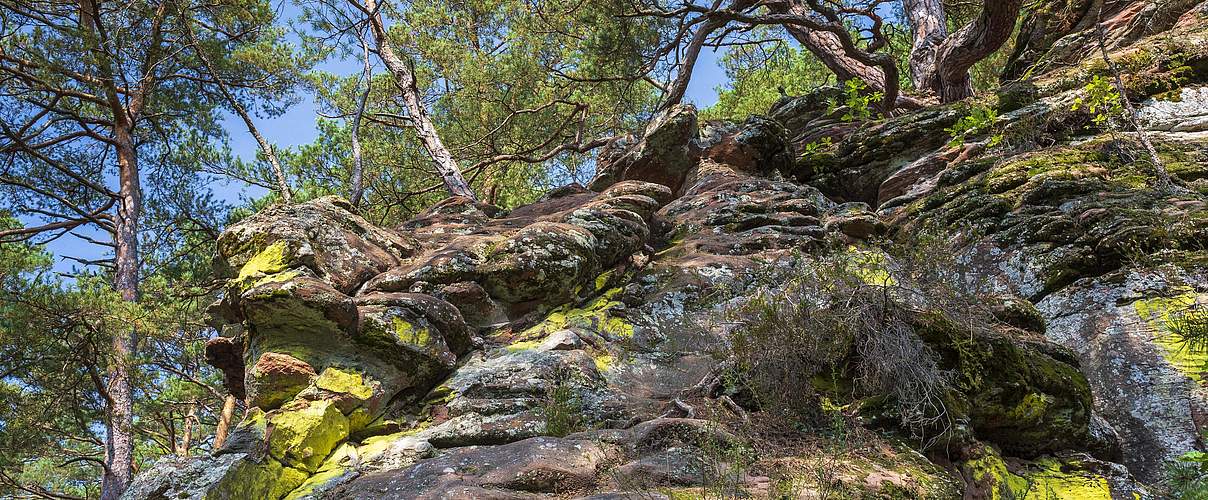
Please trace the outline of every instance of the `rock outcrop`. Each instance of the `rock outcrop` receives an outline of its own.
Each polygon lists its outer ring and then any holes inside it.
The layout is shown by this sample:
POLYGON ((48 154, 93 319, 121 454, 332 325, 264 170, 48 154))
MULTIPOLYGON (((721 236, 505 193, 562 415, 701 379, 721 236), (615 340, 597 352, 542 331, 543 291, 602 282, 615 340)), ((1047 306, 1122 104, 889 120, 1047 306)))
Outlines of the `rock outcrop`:
MULTIPOLYGON (((208 344, 206 356, 248 408, 225 446, 206 457, 164 460, 140 475, 125 498, 609 498, 693 496, 710 487, 761 495, 819 494, 823 486, 856 498, 1157 498, 1144 484, 1158 481, 1166 461, 1203 446, 1199 438, 1208 406, 1208 356, 1179 347, 1178 334, 1208 306, 1208 137, 1196 123, 1208 81, 1205 23, 1180 23, 1181 50, 1141 58, 1129 87, 1177 189, 1156 190, 1154 170, 1072 103, 1091 76, 1105 71, 1093 58, 1075 57, 1080 66, 1038 72, 1027 88, 1002 92, 998 122, 956 147, 946 129, 970 111, 967 102, 866 122, 845 120, 828 103, 836 89, 781 100, 769 114, 740 123, 700 123, 692 106, 676 106, 655 117, 642 133, 615 139, 602 153, 590 188, 569 185, 513 211, 452 197, 396 228, 375 227, 338 197, 270 208, 227 229, 219 239, 217 263, 228 283, 212 312, 224 335, 208 344), (763 297, 799 293, 792 281, 836 251, 856 264, 860 287, 894 312, 902 339, 935 366, 940 415, 925 415, 928 426, 910 427, 891 393, 870 394, 860 364, 870 353, 854 341, 833 343, 829 377, 782 381, 803 389, 800 405, 817 414, 877 430, 880 439, 854 453, 833 453, 814 442, 757 450, 748 437, 763 424, 760 401, 743 382, 743 368, 724 356, 742 322, 717 318, 763 297), (988 312, 983 324, 957 321, 942 300, 913 288, 906 258, 880 251, 879 240, 917 238, 922 233, 950 243, 952 261, 994 293, 977 297, 988 312), (791 479, 803 469, 825 477, 791 479)), ((1023 26, 1028 40, 1012 64, 1032 64, 1037 48, 1070 43, 1040 29, 1058 22, 1041 16, 1023 26)), ((1122 22, 1114 28, 1131 52, 1156 45, 1122 22)), ((852 293, 844 304, 825 296, 808 299, 838 310, 861 298, 852 293)), ((1129 19, 1161 19, 1162 13, 1133 13, 1129 19)))

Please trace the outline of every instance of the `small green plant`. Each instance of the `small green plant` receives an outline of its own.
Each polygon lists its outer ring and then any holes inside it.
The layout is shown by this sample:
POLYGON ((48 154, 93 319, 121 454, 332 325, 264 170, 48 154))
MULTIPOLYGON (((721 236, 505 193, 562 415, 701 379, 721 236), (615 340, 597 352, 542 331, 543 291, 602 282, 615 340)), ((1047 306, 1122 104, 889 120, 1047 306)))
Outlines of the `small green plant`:
POLYGON ((1183 349, 1198 353, 1208 352, 1208 309, 1196 304, 1193 304, 1185 308, 1170 312, 1167 321, 1167 325, 1171 333, 1183 349))
POLYGON ((852 434, 849 424, 840 411, 830 411, 830 422, 829 435, 808 465, 809 475, 818 500, 828 500, 841 497, 843 486, 839 473, 841 469, 841 465, 847 454, 852 448, 851 438, 852 434))
POLYGON ((1170 498, 1181 499, 1197 499, 1208 498, 1208 454, 1198 451, 1192 451, 1183 454, 1173 461, 1167 464, 1164 485, 1170 498))
POLYGON ((581 417, 582 403, 572 382, 572 376, 562 373, 558 373, 547 390, 545 405, 542 409, 546 427, 546 434, 558 437, 563 437, 577 431, 584 430, 584 423, 581 417))
POLYGON ((722 499, 738 498, 743 497, 745 480, 751 468, 757 460, 757 453, 749 444, 716 436, 722 435, 719 429, 707 433, 696 443, 700 453, 700 466, 704 487, 704 497, 722 499))
MULTIPOLYGON (((884 96, 882 92, 867 92, 867 85, 863 80, 853 78, 844 82, 843 96, 846 113, 840 118, 844 121, 868 120, 874 115, 872 106, 874 102, 879 102, 884 96)), ((828 112, 837 108, 837 103, 832 100, 828 102, 828 112)))
MULTIPOLYGON (((985 106, 977 105, 970 110, 969 114, 957 120, 956 124, 944 130, 951 136, 948 147, 956 147, 962 145, 968 137, 982 134, 991 130, 998 117, 997 110, 985 106)), ((994 147, 1003 141, 1003 134, 999 133, 991 136, 987 147, 994 147)))
POLYGON ((821 173, 827 163, 828 151, 833 144, 833 140, 829 137, 820 138, 822 139, 805 144, 799 157, 800 163, 804 165, 809 165, 812 170, 816 173, 821 173))
POLYGON ((807 160, 819 154, 834 143, 830 137, 824 137, 816 141, 805 144, 803 148, 800 156, 802 160, 807 160))
POLYGON ((1112 84, 1104 77, 1097 75, 1083 88, 1084 95, 1076 99, 1070 109, 1075 111, 1085 108, 1086 111, 1092 115, 1092 119, 1096 125, 1102 127, 1113 117, 1119 116, 1123 109, 1120 95, 1112 84))

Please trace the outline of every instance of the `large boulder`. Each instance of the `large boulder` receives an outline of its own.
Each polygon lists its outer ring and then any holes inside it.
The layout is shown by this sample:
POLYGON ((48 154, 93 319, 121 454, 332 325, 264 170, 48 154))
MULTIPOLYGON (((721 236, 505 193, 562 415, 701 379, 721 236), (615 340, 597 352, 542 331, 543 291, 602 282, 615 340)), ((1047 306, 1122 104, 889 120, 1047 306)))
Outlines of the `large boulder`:
POLYGON ((475 447, 459 448, 445 455, 399 470, 371 473, 335 490, 332 495, 339 498, 377 499, 520 499, 542 494, 565 494, 590 490, 597 482, 608 457, 607 449, 594 441, 536 437, 514 443, 495 447, 475 447))
MULTIPOLYGON (((586 286, 598 276, 624 262, 648 244, 652 216, 670 197, 670 189, 662 185, 639 181, 626 181, 612 185, 599 194, 580 189, 563 190, 535 203, 494 219, 484 220, 476 216, 474 225, 458 222, 461 234, 445 239, 417 258, 377 276, 365 283, 363 292, 406 292, 418 285, 449 285, 465 282, 476 282, 504 312, 518 314, 529 311, 536 305, 558 305, 573 299, 581 292, 595 291, 586 286)), ((413 227, 425 234, 445 234, 440 224, 427 223, 413 227)), ((494 308, 480 300, 476 308, 491 316, 494 308)), ((436 216, 428 213, 423 219, 430 221, 436 216)))
POLYGON ((303 267, 344 294, 354 292, 361 283, 412 255, 418 250, 418 242, 401 234, 377 227, 362 218, 350 204, 338 197, 325 197, 307 203, 273 206, 227 229, 219 236, 217 267, 226 278, 231 278, 234 286, 248 288, 264 277, 303 267))
POLYGON ((1029 458, 1056 451, 1086 448, 1090 441, 1090 425, 1093 407, 1090 388, 1072 352, 1043 338, 1008 328, 974 331, 937 314, 924 314, 917 319, 916 332, 940 358, 939 367, 955 374, 954 387, 960 394, 951 398, 949 410, 957 420, 966 419, 978 439, 994 443, 1013 456, 1029 458))
MULTIPOLYGON (((1148 305, 1187 295, 1208 286, 1201 269, 1205 258, 1200 242, 1208 238, 1208 199, 1190 188, 1168 194, 1157 190, 1153 171, 1142 163, 1118 162, 1118 144, 1107 135, 1072 146, 1060 146, 1012 157, 970 162, 941 172, 925 194, 896 209, 891 231, 900 234, 954 227, 967 227, 970 238, 958 258, 975 274, 997 288, 1026 298, 1035 303, 1048 324, 1045 336, 1073 351, 1094 395, 1094 409, 1120 437, 1123 464, 1144 480, 1155 480, 1163 474, 1167 462, 1199 447, 1203 415, 1208 407, 1208 392, 1199 378, 1203 361, 1189 358, 1168 326, 1145 315, 1148 305)), ((1204 150, 1194 137, 1155 135, 1153 140, 1176 181, 1193 187, 1206 176, 1204 150)))
POLYGON ((684 177, 696 163, 696 158, 699 154, 697 110, 693 105, 678 104, 665 109, 651 119, 641 137, 635 140, 632 136, 621 137, 613 140, 602 152, 597 161, 597 173, 587 186, 593 190, 601 191, 618 182, 626 180, 639 180, 665 185, 676 191, 680 188, 684 177))

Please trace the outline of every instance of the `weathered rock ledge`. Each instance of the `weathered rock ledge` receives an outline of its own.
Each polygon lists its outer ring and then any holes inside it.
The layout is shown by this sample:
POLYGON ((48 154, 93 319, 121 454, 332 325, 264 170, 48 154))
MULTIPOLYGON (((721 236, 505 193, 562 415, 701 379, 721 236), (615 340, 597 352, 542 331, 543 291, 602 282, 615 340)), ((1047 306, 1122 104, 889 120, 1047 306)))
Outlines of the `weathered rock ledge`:
MULTIPOLYGON (((817 400, 884 433, 883 446, 833 458, 834 481, 852 495, 881 498, 1012 498, 1056 493, 1059 498, 1148 498, 1165 461, 1200 447, 1208 396, 1203 379, 1208 357, 1186 353, 1171 340, 1180 313, 1208 305, 1208 139, 1161 114, 1179 105, 1147 104, 1146 119, 1179 191, 1155 191, 1152 170, 1121 151, 1115 136, 1069 110, 1068 102, 1095 67, 1086 67, 1049 73, 993 127, 1006 143, 990 149, 979 136, 951 149, 945 129, 967 112, 968 102, 865 123, 844 122, 826 109, 824 93, 782 100, 769 115, 737 124, 699 122, 692 106, 676 106, 653 120, 640 135, 618 138, 605 149, 590 188, 568 186, 511 212, 453 197, 397 228, 374 227, 338 197, 273 207, 227 229, 218 240, 218 261, 228 280, 223 299, 211 309, 224 335, 208 345, 208 357, 248 409, 224 448, 205 458, 163 461, 141 474, 124 498, 483 498, 675 496, 732 476, 734 489, 769 495, 773 471, 820 456, 818 449, 786 450, 755 468, 728 475, 750 450, 744 418, 759 411, 735 393, 724 395, 740 409, 721 419, 684 400, 698 383, 726 367, 715 355, 729 330, 699 320, 751 297, 768 273, 795 273, 821 252, 848 251, 870 263, 882 287, 900 271, 891 256, 875 254, 874 240, 936 233, 957 247, 955 259, 993 286, 994 327, 980 330, 952 321, 926 299, 896 297, 911 334, 954 381, 941 395, 950 424, 941 429, 904 429, 885 399, 842 391, 857 375, 843 372, 830 386, 811 379, 783 381, 812 387, 817 400)), ((1207 89, 1206 54, 1189 49, 1177 88, 1196 99, 1207 89)), ((1138 102, 1171 90, 1137 82, 1138 102)), ((833 353, 838 360, 860 356, 855 346, 833 353)), ((1193 24, 1183 36, 1204 41, 1193 24)))

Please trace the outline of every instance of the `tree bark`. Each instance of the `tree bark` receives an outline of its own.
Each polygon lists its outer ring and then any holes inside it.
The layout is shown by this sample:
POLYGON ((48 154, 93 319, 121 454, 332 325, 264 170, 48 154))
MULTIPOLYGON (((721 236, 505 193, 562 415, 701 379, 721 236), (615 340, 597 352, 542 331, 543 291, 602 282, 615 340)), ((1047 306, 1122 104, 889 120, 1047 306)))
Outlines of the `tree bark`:
MULTIPOLYGON (((798 25, 785 25, 786 31, 806 49, 816 57, 833 73, 840 82, 856 79, 863 80, 872 92, 885 92, 885 74, 879 67, 862 62, 846 54, 843 44, 838 35, 827 31, 812 30, 798 25)), ((770 3, 768 7, 770 12, 778 14, 788 14, 808 17, 811 13, 810 8, 796 0, 770 3)))
POLYGON ((834 33, 809 30, 798 26, 788 26, 787 30, 799 43, 821 61, 837 78, 841 82, 853 79, 859 79, 865 82, 869 89, 875 92, 885 92, 885 75, 878 67, 864 64, 844 54, 842 44, 834 33))
POLYGON ((870 92, 880 92, 883 100, 877 105, 886 116, 899 106, 915 107, 917 103, 910 100, 903 101, 900 96, 899 71, 893 58, 887 54, 864 52, 856 44, 838 17, 826 20, 818 18, 817 10, 822 8, 822 4, 800 0, 785 0, 768 3, 767 8, 774 14, 785 14, 807 19, 814 19, 813 26, 790 24, 784 25, 789 34, 814 55, 841 81, 856 79, 863 81, 870 92))
POLYGON ((1048 4, 1036 3, 1026 6, 1019 32, 1016 36, 1012 54, 1008 57, 1000 78, 1003 83, 1022 79, 1028 74, 1033 65, 1044 62, 1064 63, 1061 57, 1050 57, 1049 52, 1058 40, 1070 34, 1087 29, 1094 21, 1098 7, 1104 0, 1068 0, 1063 8, 1057 9, 1045 8, 1048 4))
POLYGON ((476 197, 448 148, 444 145, 422 101, 415 76, 408 62, 403 60, 394 50, 388 39, 388 33, 382 20, 375 0, 364 0, 364 6, 356 4, 356 0, 350 0, 359 9, 367 14, 378 55, 394 78, 406 107, 415 132, 433 160, 438 173, 450 194, 464 197, 477 201, 476 197))
POLYGON ((358 32, 358 37, 363 49, 363 78, 365 82, 365 88, 359 99, 351 128, 351 143, 353 159, 353 167, 351 175, 350 203, 354 206, 359 206, 363 196, 364 182, 363 154, 359 136, 359 131, 367 103, 368 98, 372 88, 372 67, 370 62, 369 49, 368 45, 364 38, 363 33, 358 32))
POLYGON ((913 35, 913 44, 909 59, 911 80, 916 89, 934 89, 937 83, 928 80, 935 77, 935 60, 938 50, 948 36, 945 11, 942 0, 904 0, 904 7, 913 35))
MULTIPOLYGON (((96 68, 100 74, 106 107, 112 116, 112 144, 115 150, 118 164, 118 201, 113 233, 114 257, 113 287, 125 303, 136 304, 140 297, 138 229, 141 216, 141 185, 136 145, 133 133, 136 119, 146 101, 146 93, 154 84, 154 79, 143 79, 138 88, 128 92, 125 102, 118 94, 111 56, 104 48, 106 41, 105 27, 100 17, 100 0, 81 0, 80 25, 84 39, 95 56, 96 68)), ((133 450, 134 446, 132 373, 137 347, 138 335, 135 325, 113 332, 106 385, 106 452, 100 495, 101 500, 117 500, 126 490, 133 477, 133 450)), ((165 9, 161 7, 153 21, 152 39, 158 40, 161 34, 160 29, 165 9)), ((152 59, 157 44, 153 43, 148 53, 148 63, 152 59)))
POLYGON ((225 399, 216 430, 212 449, 216 451, 222 448, 226 441, 228 436, 231 423, 236 406, 236 396, 228 394, 225 399))
POLYGON ((195 424, 197 420, 196 411, 196 406, 190 403, 188 412, 184 418, 182 431, 180 441, 177 446, 176 453, 178 457, 188 457, 190 452, 195 424))
MULTIPOLYGON (((132 364, 136 354, 137 332, 133 326, 121 331, 115 332, 111 341, 112 359, 108 372, 108 390, 111 400, 107 408, 107 466, 102 478, 101 500, 116 500, 126 490, 133 476, 133 391, 131 385, 132 364)), ((141 212, 141 191, 137 158, 129 121, 123 117, 113 129, 119 168, 119 196, 120 202, 115 220, 115 262, 114 287, 124 302, 137 303, 139 299, 139 255, 137 231, 141 212)))
POLYGON ((668 87, 663 100, 659 107, 660 110, 665 110, 681 102, 685 95, 693 73, 695 64, 704 45, 710 35, 716 30, 727 23, 723 20, 710 19, 703 22, 694 34, 686 47, 675 78, 668 87))
MULTIPOLYGON (((998 50, 1010 37, 1024 0, 985 0, 980 14, 976 19, 948 37, 936 48, 932 64, 912 68, 912 73, 923 85, 920 90, 937 95, 941 102, 954 102, 974 95, 968 70, 976 63, 998 50)), ((913 25, 929 24, 936 21, 933 0, 908 2, 916 8, 907 11, 913 25)), ((938 16, 942 20, 942 4, 938 16)), ((921 54, 920 59, 927 59, 926 54, 921 54)))

